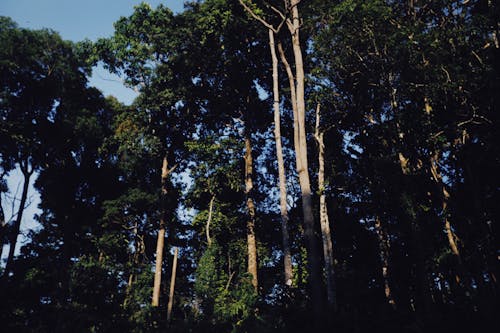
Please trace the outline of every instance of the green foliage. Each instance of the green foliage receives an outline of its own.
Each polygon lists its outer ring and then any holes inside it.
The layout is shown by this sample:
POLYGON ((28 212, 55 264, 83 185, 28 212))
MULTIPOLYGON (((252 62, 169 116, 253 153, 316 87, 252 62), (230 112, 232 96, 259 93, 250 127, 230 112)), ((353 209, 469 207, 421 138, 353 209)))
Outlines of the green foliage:
MULTIPOLYGON (((4 208, 15 190, 7 187, 6 176, 21 163, 33 169, 40 198, 39 229, 26 233, 9 275, 0 268, 0 317, 5 331, 36 332, 156 332, 303 332, 311 329, 311 322, 334 331, 484 331, 494 317, 496 284, 498 200, 498 95, 500 78, 498 64, 498 5, 490 1, 410 1, 360 0, 299 2, 301 35, 307 80, 307 145, 315 215, 318 215, 318 194, 326 194, 334 245, 338 313, 324 305, 324 318, 312 318, 307 282, 309 275, 303 236, 301 203, 293 160, 293 117, 286 74, 280 66, 282 131, 288 181, 289 224, 293 263, 293 287, 284 286, 276 168, 272 131, 270 55, 266 29, 246 12, 237 0, 207 0, 188 3, 185 11, 174 15, 167 7, 139 4, 129 17, 120 17, 110 38, 72 44, 50 30, 25 30, 6 17, 0 17, 0 194, 4 208), (140 92, 133 104, 127 107, 87 85, 91 67, 100 62, 140 92), (258 294, 254 291, 247 269, 247 195, 255 199, 259 278, 258 294), (166 241, 159 308, 150 306, 158 226, 160 219, 166 223, 166 241), (314 107, 321 102, 321 126, 325 136, 326 187, 320 190, 316 184, 317 147, 311 135, 314 107), (172 245, 180 248, 172 321, 166 321, 172 245), (245 194, 244 137, 250 138, 254 149, 253 191, 245 194), (452 252, 444 224, 446 218, 461 255, 452 252), (166 157, 171 174, 162 183, 162 158, 166 157), (211 202, 210 245, 205 234, 211 202), (387 301, 386 288, 390 287, 395 308, 387 301)), ((280 10, 290 19, 289 1, 245 1, 256 14, 275 25, 281 22, 280 10)), ((276 36, 291 64, 295 63, 286 22, 276 36)), ((15 235, 11 226, 4 226, 2 212, 1 246, 15 235)))
POLYGON ((153 273, 145 267, 136 267, 137 273, 134 278, 132 287, 128 291, 126 297, 126 302, 123 303, 123 308, 132 332, 144 332, 151 331, 157 328, 156 320, 158 315, 150 303, 150 299, 152 291, 153 277, 153 273))
POLYGON ((218 324, 232 323, 233 327, 233 331, 237 332, 239 327, 248 319, 253 315, 253 311, 257 298, 257 296, 251 283, 251 278, 249 274, 235 271, 230 273, 222 269, 230 264, 222 248, 214 242, 207 249, 203 254, 198 262, 196 273, 196 279, 194 287, 197 296, 201 299, 202 303, 203 314, 207 319, 213 316, 218 324))

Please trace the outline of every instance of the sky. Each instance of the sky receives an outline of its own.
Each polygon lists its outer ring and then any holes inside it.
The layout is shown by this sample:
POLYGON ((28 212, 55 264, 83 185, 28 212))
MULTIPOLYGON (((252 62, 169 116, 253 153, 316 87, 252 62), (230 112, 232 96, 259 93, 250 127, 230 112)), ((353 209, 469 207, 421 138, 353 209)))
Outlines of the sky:
MULTIPOLYGON (((0 0, 0 16, 8 16, 16 22, 21 28, 38 29, 47 28, 58 32, 63 39, 70 40, 75 42, 87 39, 94 41, 103 37, 110 37, 114 30, 113 25, 120 17, 132 14, 134 6, 142 2, 148 3, 154 8, 161 4, 165 5, 175 12, 182 12, 184 0, 149 0, 143 1, 135 0, 0 0)), ((133 90, 124 86, 121 79, 105 70, 101 66, 94 69, 89 84, 98 88, 106 95, 112 95, 125 104, 130 104, 137 95, 133 90)), ((23 216, 21 227, 21 236, 17 240, 16 253, 22 244, 28 231, 39 227, 32 217, 40 211, 37 207, 40 202, 40 197, 32 185, 37 175, 35 174, 30 183, 29 196, 31 203, 23 216)), ((13 170, 7 180, 10 192, 1 199, 5 211, 6 219, 12 215, 12 210, 17 211, 20 193, 19 192, 17 200, 13 198, 19 185, 22 189, 22 177, 19 170, 13 170), (14 206, 10 205, 14 199, 14 206)), ((3 249, 4 258, 9 250, 3 249)))
MULTIPOLYGON (((32 29, 49 28, 59 33, 62 38, 76 42, 88 39, 93 41, 103 37, 110 37, 114 30, 113 24, 122 16, 127 16, 132 14, 134 6, 142 2, 148 3, 154 8, 161 4, 165 5, 175 12, 183 11, 183 0, 148 0, 144 1, 136 0, 17 0, 0 0, 0 16, 10 16, 20 27, 32 29)), ((90 85, 98 88, 106 95, 112 95, 124 103, 130 104, 137 94, 131 89, 124 87, 120 78, 106 71, 100 66, 94 70, 92 76, 89 81, 90 85)))

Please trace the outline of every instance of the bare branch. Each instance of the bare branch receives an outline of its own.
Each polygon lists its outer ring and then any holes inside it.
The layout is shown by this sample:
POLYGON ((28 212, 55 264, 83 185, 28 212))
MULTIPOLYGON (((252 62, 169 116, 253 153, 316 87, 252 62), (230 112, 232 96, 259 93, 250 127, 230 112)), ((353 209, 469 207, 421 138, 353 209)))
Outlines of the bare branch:
POLYGON ((482 60, 477 53, 473 50, 471 51, 472 53, 480 63, 481 65, 485 65, 484 64, 482 60))
POLYGON ((285 14, 284 14, 278 9, 270 4, 266 4, 268 7, 279 15, 283 21, 287 19, 286 18, 285 14))
POLYGON ((176 163, 173 167, 169 169, 167 174, 169 175, 170 174, 178 167, 179 163, 176 163))
POLYGON ((230 275, 226 285, 225 290, 227 291, 230 285, 232 279, 235 273, 236 272, 232 272, 230 275))
MULTIPOLYGON (((468 124, 478 124, 476 125, 482 124, 481 122, 477 120, 478 118, 482 120, 487 123, 492 124, 492 121, 483 116, 477 115, 473 115, 472 117, 468 119, 463 121, 456 124, 456 127, 461 127, 468 124)), ((440 130, 442 131, 437 132, 430 137, 433 139, 434 139, 445 132, 445 130, 440 130)))
MULTIPOLYGON (((16 217, 17 213, 13 213, 15 212, 15 202, 19 192, 20 184, 21 184, 20 181, 17 185, 16 191, 12 197, 11 206, 11 210, 12 214, 11 219, 9 219, 10 222, 12 218, 13 220, 15 215, 16 217)), ((18 212, 20 211, 19 209, 18 212)))
POLYGON ((210 235, 210 224, 212 219, 213 205, 215 199, 215 195, 212 195, 212 197, 209 204, 209 213, 206 225, 206 236, 208 245, 209 247, 212 243, 212 241, 210 235))
POLYGON ((443 67, 445 66, 441 66, 441 71, 442 69, 445 73, 447 77, 447 82, 446 80, 447 84, 449 82, 451 82, 451 78, 449 72, 443 67))
POLYGON ((278 32, 272 25, 267 22, 262 18, 256 14, 255 13, 249 6, 247 6, 243 0, 239 0, 239 2, 244 8, 252 17, 260 22, 266 27, 276 33, 278 32))

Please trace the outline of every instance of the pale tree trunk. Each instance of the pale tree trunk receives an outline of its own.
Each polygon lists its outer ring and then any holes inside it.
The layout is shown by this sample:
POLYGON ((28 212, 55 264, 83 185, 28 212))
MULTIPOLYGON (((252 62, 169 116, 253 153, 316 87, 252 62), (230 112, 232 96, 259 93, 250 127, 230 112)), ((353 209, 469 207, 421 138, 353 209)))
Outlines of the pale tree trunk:
POLYGON ((247 235, 248 257, 248 271, 252 276, 252 284, 256 292, 258 291, 257 260, 257 253, 255 231, 255 207, 253 199, 253 164, 251 140, 249 134, 245 132, 245 191, 246 195, 248 216, 247 221, 247 235))
POLYGON ((206 228, 206 235, 208 247, 210 247, 210 246, 212 242, 210 235, 210 225, 212 218, 213 206, 215 198, 215 195, 213 195, 210 201, 209 206, 209 214, 207 219, 206 228))
POLYGON ((178 249, 179 248, 175 247, 174 254, 172 269, 170 287, 169 295, 169 299, 167 309, 167 321, 170 322, 172 313, 172 309, 174 296, 175 284, 176 275, 177 261, 178 253, 178 249))
POLYGON ((454 280, 459 291, 462 287, 466 285, 462 281, 465 275, 465 270, 462 261, 460 253, 457 242, 458 237, 457 237, 452 228, 448 215, 447 208, 450 195, 446 188, 444 183, 440 172, 438 168, 438 159, 439 154, 437 151, 431 158, 430 165, 431 173, 433 178, 440 190, 441 194, 441 201, 442 210, 441 212, 443 216, 444 228, 446 234, 449 247, 453 255, 456 259, 457 269, 455 272, 454 280))
POLYGON ((134 227, 133 228, 133 241, 131 242, 134 249, 134 253, 131 261, 132 261, 133 266, 132 271, 129 275, 123 306, 126 307, 129 301, 129 299, 132 289, 133 282, 135 277, 134 270, 137 267, 139 255, 140 249, 139 251, 140 246, 137 241, 138 237, 138 224, 136 220, 134 227))
POLYGON ((155 268, 154 283, 152 303, 153 307, 159 306, 160 291, 161 287, 162 269, 163 254, 164 250, 165 228, 165 222, 163 216, 160 221, 160 226, 158 234, 156 252, 156 261, 155 268))
POLYGON ((24 181, 22 193, 20 202, 16 218, 14 222, 13 231, 9 238, 9 250, 5 269, 4 273, 4 277, 8 277, 11 267, 13 263, 15 250, 18 236, 19 236, 21 223, 27 200, 28 195, 30 178, 33 172, 33 169, 29 169, 29 162, 27 159, 19 164, 23 175, 24 181))
MULTIPOLYGON (((294 148, 296 153, 300 151, 299 138, 299 130, 298 126, 295 126, 295 122, 298 117, 297 105, 297 101, 294 76, 290 65, 285 55, 282 44, 278 41, 277 46, 278 44, 278 49, 281 60, 285 68, 288 77, 290 90, 290 100, 292 107, 294 123, 293 129, 294 141, 293 139, 294 144, 294 148)), ((296 169, 299 170, 302 168, 300 159, 296 157, 296 169)))
POLYGON ((315 135, 318 145, 318 166, 319 164, 318 175, 319 205, 321 232, 322 232, 323 250, 325 265, 324 267, 325 271, 327 286, 327 298, 329 306, 335 311, 337 310, 334 269, 333 246, 327 208, 326 202, 324 172, 324 156, 325 152, 324 139, 324 132, 320 130, 320 103, 317 103, 316 116, 315 135))
MULTIPOLYGON (((2 193, 0 190, 0 260, 1 260, 3 252, 4 242, 5 233, 6 229, 6 225, 5 216, 2 204, 2 196, 1 198, 2 193)), ((3 179, 3 177, 0 177, 0 183, 3 179)))
POLYGON ((396 310, 396 304, 391 291, 389 280, 389 254, 390 242, 386 233, 381 224, 380 218, 377 215, 375 222, 375 228, 379 241, 379 254, 382 266, 382 274, 384 286, 384 290, 385 296, 389 304, 396 310))
POLYGON ((298 8, 299 0, 290 0, 291 14, 291 19, 287 23, 291 35, 293 52, 295 63, 295 77, 296 99, 297 112, 294 122, 294 126, 298 128, 298 152, 296 146, 296 156, 302 199, 302 203, 304 222, 304 234, 307 246, 309 275, 309 280, 311 295, 312 306, 316 321, 319 321, 322 313, 321 271, 320 256, 317 239, 315 233, 315 229, 311 193, 310 180, 308 168, 307 147, 305 127, 305 78, 302 53, 299 34, 300 28, 300 20, 298 8))
MULTIPOLYGON (((447 209, 448 203, 450 196, 449 192, 447 191, 440 172, 438 167, 439 157, 439 151, 437 151, 430 157, 430 170, 433 178, 436 183, 439 187, 442 195, 442 211, 444 218, 444 222, 445 230, 450 248, 452 252, 456 257, 460 265, 461 261, 460 253, 456 241, 457 238, 452 229, 451 224, 448 218, 447 209)), ((430 116, 432 109, 429 99, 425 95, 424 100, 424 110, 427 116, 430 116)))
POLYGON ((431 157, 431 173, 434 180, 440 188, 442 196, 442 211, 444 218, 444 222, 445 230, 447 237, 450 249, 455 256, 456 256, 459 263, 461 262, 460 252, 456 241, 457 237, 453 231, 449 220, 447 214, 447 208, 450 195, 446 188, 439 170, 438 169, 438 152, 431 157))
POLYGON ((126 307, 129 301, 130 294, 132 290, 132 286, 134 277, 134 274, 130 272, 127 285, 125 298, 123 303, 123 307, 126 307))
MULTIPOLYGON (((409 158, 405 157, 402 151, 398 151, 398 156, 400 167, 404 175, 409 175, 410 171, 409 158)), ((389 73, 389 80, 391 91, 391 107, 393 111, 394 115, 396 115, 398 107, 397 99, 396 98, 396 94, 397 90, 392 87, 393 73, 389 73)), ((402 133, 400 126, 399 121, 396 120, 397 139, 402 144, 404 137, 403 131, 402 133)))
POLYGON ((274 124, 274 133, 275 139, 279 178, 280 200, 281 223, 283 247, 284 259, 284 269, 285 285, 290 286, 292 285, 292 270, 291 253, 289 241, 288 224, 289 219, 287 205, 287 199, 286 178, 283 154, 282 147, 280 125, 280 105, 278 78, 278 60, 276 55, 274 37, 274 32, 269 28, 269 43, 271 52, 273 71, 273 92, 274 124))
MULTIPOLYGON (((152 306, 155 307, 159 306, 160 291, 162 274, 162 268, 164 247, 165 235, 165 212, 163 207, 162 209, 160 223, 157 241, 156 254, 156 260, 154 280, 154 284, 152 300, 152 306)), ((162 168, 161 179, 162 193, 161 198, 161 202, 162 208, 164 205, 164 198, 167 193, 166 184, 169 173, 167 156, 165 155, 163 159, 162 168)))
MULTIPOLYGON (((444 229, 446 234, 449 247, 457 262, 457 266, 458 270, 455 275, 455 281, 459 287, 464 274, 464 268, 461 257, 459 248, 457 242, 458 238, 454 232, 451 223, 449 219, 447 210, 450 197, 438 166, 439 162, 439 149, 430 157, 430 171, 433 179, 441 192, 441 203, 444 226, 444 229)), ((424 110, 427 116, 431 116, 432 108, 429 99, 424 95, 424 110)), ((463 140, 465 143, 465 135, 463 140)))
MULTIPOLYGON (((319 248, 314 229, 314 220, 311 195, 310 179, 308 170, 307 149, 305 126, 305 102, 304 73, 302 53, 299 34, 300 28, 300 20, 298 6, 301 0, 292 0, 283 2, 288 14, 280 13, 277 8, 272 7, 273 11, 281 17, 282 23, 286 22, 291 36, 295 65, 295 77, 293 76, 291 68, 287 61, 280 44, 278 44, 280 55, 286 68, 290 83, 291 95, 291 102, 294 113, 294 142, 297 172, 299 177, 299 182, 301 190, 304 225, 304 236, 307 248, 307 258, 309 274, 309 283, 310 287, 313 311, 315 318, 316 324, 319 324, 322 311, 321 302, 322 295, 321 286, 321 269, 319 248)), ((256 19, 274 32, 278 32, 281 26, 275 29, 261 17, 260 17, 242 0, 240 0, 240 4, 256 19)))

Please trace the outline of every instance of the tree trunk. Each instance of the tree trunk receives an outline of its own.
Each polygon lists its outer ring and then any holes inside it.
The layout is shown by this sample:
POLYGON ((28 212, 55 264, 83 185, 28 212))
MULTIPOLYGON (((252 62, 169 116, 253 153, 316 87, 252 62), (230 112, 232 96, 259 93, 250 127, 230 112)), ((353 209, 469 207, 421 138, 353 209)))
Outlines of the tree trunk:
POLYGON ((288 224, 289 220, 287 206, 287 199, 286 178, 283 154, 282 148, 280 124, 280 105, 278 78, 278 60, 276 55, 274 37, 274 32, 269 28, 269 43, 271 52, 273 71, 273 89, 274 126, 274 133, 275 139, 279 178, 280 200, 281 224, 284 259, 284 269, 285 285, 290 286, 292 285, 292 270, 291 253, 289 241, 288 224))
POLYGON ((173 302, 175 285, 176 273, 177 261, 178 253, 178 249, 179 248, 175 247, 174 254, 172 269, 170 287, 169 295, 169 299, 167 309, 167 321, 170 322, 171 318, 173 302))
POLYGON ((215 199, 215 195, 213 195, 210 201, 209 206, 209 214, 207 219, 206 228, 206 234, 207 242, 208 246, 210 246, 212 242, 211 240, 210 233, 210 225, 212 217, 213 208, 213 204, 215 199))
POLYGON ((290 4, 291 10, 291 21, 288 22, 288 27, 291 35, 295 64, 295 76, 296 98, 297 112, 294 122, 294 126, 298 128, 298 139, 299 143, 296 147, 296 156, 302 199, 302 203, 304 222, 304 234, 307 246, 307 251, 309 274, 309 282, 311 293, 311 297, 313 312, 315 316, 315 321, 320 321, 322 312, 321 270, 320 255, 318 247, 318 242, 315 233, 314 218, 313 213, 309 172, 308 170, 307 147, 305 127, 305 79, 302 53, 299 36, 300 26, 300 21, 298 7, 300 0, 291 0, 290 4))
POLYGON ((164 248, 165 230, 165 222, 163 216, 160 221, 160 228, 158 234, 156 252, 156 259, 154 281, 153 295, 152 302, 153 307, 159 306, 160 291, 162 274, 162 265, 164 248))
MULTIPOLYGON (((298 118, 297 101, 294 76, 290 65, 288 61, 284 52, 282 44, 278 41, 277 46, 278 44, 278 49, 281 60, 285 68, 288 77, 290 90, 290 100, 292 107, 293 113, 293 117, 294 121, 298 118)), ((295 152, 300 151, 299 140, 299 127, 294 125, 293 129, 294 141, 293 139, 295 152)), ((296 158, 296 169, 299 170, 303 167, 301 167, 300 159, 296 158)))
MULTIPOLYGON (((5 216, 2 204, 2 196, 1 198, 2 193, 0 189, 0 262, 2 257, 5 237, 6 227, 7 225, 5 220, 5 216)), ((0 178, 0 182, 4 179, 2 178, 4 177, 0 178)))
POLYGON ((319 199, 320 222, 322 235, 324 259, 325 263, 324 267, 325 271, 327 286, 327 298, 329 306, 335 311, 337 310, 334 269, 333 246, 327 208, 325 191, 324 168, 324 133, 320 129, 320 103, 317 103, 316 116, 315 135, 318 145, 318 163, 319 167, 318 172, 318 183, 319 199))
POLYGON ((126 307, 129 301, 130 294, 132 290, 132 287, 135 276, 134 271, 138 264, 139 250, 140 246, 137 241, 138 235, 138 223, 136 220, 133 230, 133 239, 131 243, 132 246, 135 250, 131 262, 132 260, 132 266, 133 264, 132 270, 129 274, 128 282, 127 284, 125 296, 123 304, 123 307, 126 307))
POLYGON ((253 199, 253 164, 251 140, 249 135, 246 131, 245 136, 245 191, 246 195, 248 216, 247 223, 247 235, 248 257, 248 271, 252 276, 252 284, 256 292, 258 289, 257 264, 257 253, 255 231, 255 207, 253 199))
POLYGON ((430 159, 430 170, 433 178, 439 188, 441 195, 441 203, 442 209, 441 213, 443 217, 444 227, 450 249, 453 255, 456 259, 456 264, 455 277, 452 283, 456 285, 456 289, 461 297, 467 297, 467 293, 465 291, 467 288, 467 284, 463 280, 465 277, 465 270, 456 239, 458 239, 452 228, 452 226, 448 216, 447 208, 450 195, 443 180, 440 172, 438 168, 438 164, 439 152, 436 152, 430 159))
MULTIPOLYGON (((296 160, 296 164, 301 191, 304 222, 304 237, 306 242, 309 274, 309 281, 313 310, 315 316, 315 320, 319 323, 322 311, 321 303, 321 270, 319 250, 314 228, 314 220, 311 195, 310 180, 308 171, 307 148, 305 126, 305 102, 304 73, 302 53, 299 36, 300 22, 298 7, 300 0, 284 1, 284 7, 289 13, 279 15, 286 21, 291 37, 295 63, 295 79, 293 76, 290 66, 286 60, 282 47, 278 44, 280 55, 287 71, 290 83, 291 97, 291 102, 294 114, 294 141, 296 160)), ((277 31, 280 29, 275 29, 256 14, 240 0, 240 2, 251 15, 262 23, 267 27, 277 31)))
POLYGON ((449 220, 447 214, 447 208, 450 195, 446 188, 441 175, 438 169, 438 153, 436 152, 431 158, 430 165, 431 173, 435 182, 439 186, 442 197, 442 213, 444 217, 444 222, 445 230, 450 248, 453 254, 456 256, 459 263, 461 262, 460 253, 458 246, 456 242, 456 236, 453 231, 449 220))
POLYGON ((25 164, 21 162, 21 170, 23 174, 24 180, 23 188, 20 202, 13 230, 9 238, 9 251, 5 268, 4 275, 7 278, 13 263, 15 250, 18 236, 20 231, 20 228, 24 211, 26 205, 29 188, 29 183, 33 170, 28 170, 29 166, 29 162, 25 160, 25 164))
MULTIPOLYGON (((461 259, 459 250, 456 241, 456 236, 453 231, 451 225, 450 221, 448 220, 447 207, 450 196, 449 192, 447 191, 440 172, 438 168, 439 152, 440 151, 436 151, 430 158, 430 168, 431 174, 434 180, 439 187, 442 195, 441 199, 442 209, 442 213, 444 217, 444 222, 445 230, 450 248, 452 252, 456 257, 458 261, 459 265, 461 265, 461 259)), ((429 99, 424 95, 424 110, 427 116, 430 116, 432 109, 429 99)))
MULTIPOLYGON (((156 260, 154 280, 154 284, 152 300, 152 306, 156 308, 159 304, 160 292, 162 273, 162 267, 164 247, 165 235, 165 214, 164 207, 162 210, 158 235, 157 241, 156 254, 156 260)), ((169 174, 167 156, 165 155, 163 159, 162 168, 161 179, 162 191, 161 198, 161 202, 162 208, 165 205, 164 200, 167 193, 166 184, 167 179, 169 174)))
POLYGON ((384 286, 384 291, 386 299, 393 309, 396 309, 396 304, 391 291, 389 280, 389 253, 390 243, 387 235, 381 224, 380 218, 377 215, 375 222, 375 228, 379 241, 379 248, 380 258, 382 266, 382 275, 384 286))

